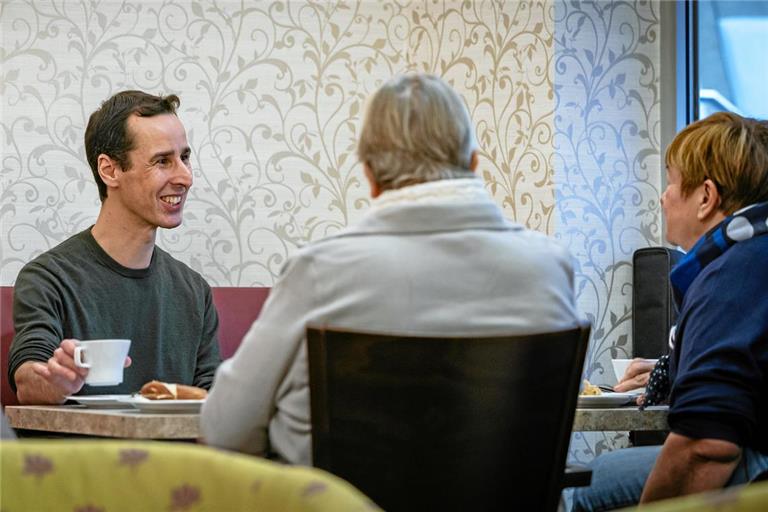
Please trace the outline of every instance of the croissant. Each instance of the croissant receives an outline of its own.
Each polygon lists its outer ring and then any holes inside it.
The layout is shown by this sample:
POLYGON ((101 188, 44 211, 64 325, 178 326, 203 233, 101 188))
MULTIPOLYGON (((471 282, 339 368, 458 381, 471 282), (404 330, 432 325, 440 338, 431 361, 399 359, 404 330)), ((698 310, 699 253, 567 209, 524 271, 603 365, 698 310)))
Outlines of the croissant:
POLYGON ((198 387, 178 384, 166 383, 154 380, 143 385, 140 391, 141 396, 153 400, 195 399, 203 399, 208 395, 206 390, 198 387))
POLYGON ((588 396, 601 395, 602 393, 601 389, 596 385, 591 384, 588 380, 584 379, 583 382, 583 388, 580 396, 588 396))

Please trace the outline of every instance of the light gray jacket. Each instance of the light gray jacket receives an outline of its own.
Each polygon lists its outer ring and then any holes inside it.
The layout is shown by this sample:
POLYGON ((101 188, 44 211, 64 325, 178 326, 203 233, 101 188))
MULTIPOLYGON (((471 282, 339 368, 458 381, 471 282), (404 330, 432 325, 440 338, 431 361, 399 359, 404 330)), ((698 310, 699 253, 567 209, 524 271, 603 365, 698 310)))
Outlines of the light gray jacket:
POLYGON ((300 249, 287 262, 260 315, 243 340, 236 354, 218 368, 212 391, 202 410, 202 431, 208 444, 260 455, 271 451, 290 463, 311 464, 311 446, 308 377, 305 337, 306 324, 324 324, 333 327, 388 333, 434 335, 479 335, 520 334, 572 328, 577 324, 571 257, 567 251, 544 235, 506 222, 499 207, 489 197, 469 204, 398 204, 370 211, 359 224, 339 234, 300 249))

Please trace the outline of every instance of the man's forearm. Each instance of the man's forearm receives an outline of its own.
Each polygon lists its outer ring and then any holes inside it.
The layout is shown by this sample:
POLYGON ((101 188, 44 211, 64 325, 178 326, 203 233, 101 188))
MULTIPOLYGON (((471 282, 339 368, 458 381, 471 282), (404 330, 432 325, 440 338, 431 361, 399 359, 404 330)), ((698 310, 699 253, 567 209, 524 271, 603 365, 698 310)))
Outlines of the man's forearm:
POLYGON ((17 398, 20 403, 24 405, 43 404, 58 404, 62 403, 66 400, 65 395, 62 391, 48 382, 34 371, 33 365, 39 363, 31 361, 26 361, 15 371, 14 378, 17 389, 17 398))
POLYGON ((666 440, 654 467, 645 485, 641 499, 641 503, 690 494, 724 487, 730 478, 740 459, 741 451, 739 446, 730 442, 716 439, 693 439, 672 432, 666 440))

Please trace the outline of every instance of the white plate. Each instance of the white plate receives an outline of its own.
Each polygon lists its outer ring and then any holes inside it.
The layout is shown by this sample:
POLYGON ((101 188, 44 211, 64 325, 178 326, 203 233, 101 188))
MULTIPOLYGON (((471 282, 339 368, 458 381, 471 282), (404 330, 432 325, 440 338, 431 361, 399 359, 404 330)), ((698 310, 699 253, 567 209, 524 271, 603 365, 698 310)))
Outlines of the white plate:
POLYGON ((637 397, 639 393, 607 393, 605 392, 600 395, 580 395, 578 398, 577 407, 584 408, 596 408, 619 407, 626 405, 634 405, 637 397))
POLYGON ((152 400, 139 396, 135 396, 128 399, 127 403, 143 412, 154 413, 179 413, 194 414, 199 413, 202 405, 205 401, 204 399, 172 400, 152 400))
POLYGON ((114 395, 99 395, 67 396, 66 399, 75 401, 82 405, 93 408, 128 408, 130 407, 126 402, 131 399, 131 395, 122 395, 116 394, 114 395))

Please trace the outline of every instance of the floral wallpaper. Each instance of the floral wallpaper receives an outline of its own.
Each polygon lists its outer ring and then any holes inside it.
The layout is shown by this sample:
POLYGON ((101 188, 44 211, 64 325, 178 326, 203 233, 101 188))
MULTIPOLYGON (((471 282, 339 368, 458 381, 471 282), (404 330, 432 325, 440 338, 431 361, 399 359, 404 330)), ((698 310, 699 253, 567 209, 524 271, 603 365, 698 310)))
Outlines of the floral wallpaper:
MULTIPOLYGON (((661 244, 660 203, 660 161, 659 35, 658 2, 581 2, 575 0, 555 4, 555 59, 554 172, 557 224, 556 234, 571 250, 578 262, 576 282, 580 309, 594 326, 584 373, 594 383, 615 383, 610 359, 631 357, 631 316, 632 254, 637 248, 661 244)), ((570 449, 576 460, 584 462, 605 449, 625 444, 624 434, 606 433, 584 435, 576 433, 570 449)))
POLYGON ((368 190, 353 152, 365 99, 386 79, 404 70, 426 70, 445 77, 464 94, 475 119, 483 153, 481 173, 509 216, 542 231, 551 231, 554 200, 552 185, 552 4, 515 2, 247 2, 243 1, 193 2, 42 1, 20 0, 2 2, 3 185, 2 282, 10 285, 25 261, 91 224, 98 210, 98 198, 81 142, 88 115, 108 96, 127 87, 181 96, 180 114, 193 149, 194 183, 186 208, 183 228, 161 233, 161 245, 200 272, 215 286, 270 286, 288 255, 298 246, 337 231, 362 215, 368 203, 368 190))
MULTIPOLYGON (((613 382, 609 359, 631 352, 631 255, 636 248, 660 244, 659 39, 658 1, 341 0, 246 1, 242 0, 3 0, 0 4, 2 43, 0 50, 0 184, 0 285, 12 285, 23 263, 93 223, 100 206, 81 140, 89 114, 108 96, 127 87, 181 96, 180 117, 187 129, 195 181, 188 199, 183 227, 161 232, 158 244, 203 274, 212 286, 271 286, 287 256, 301 245, 334 233, 358 219, 369 205, 368 192, 354 149, 366 97, 391 75, 412 69, 443 75, 463 96, 474 120, 481 151, 479 173, 508 218, 559 238, 577 257, 579 305, 595 326, 585 376, 594 382, 613 382)), ((585 436, 576 458, 619 444, 623 438, 609 435, 594 441, 585 436)))

